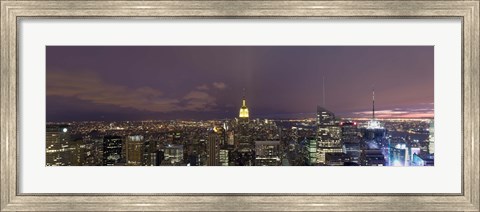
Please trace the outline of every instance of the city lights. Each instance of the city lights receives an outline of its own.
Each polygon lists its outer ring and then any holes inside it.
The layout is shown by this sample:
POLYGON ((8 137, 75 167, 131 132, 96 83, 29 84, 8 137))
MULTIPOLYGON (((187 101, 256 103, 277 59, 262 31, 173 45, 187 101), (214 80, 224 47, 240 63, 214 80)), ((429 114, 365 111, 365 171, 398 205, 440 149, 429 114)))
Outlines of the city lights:
POLYGON ((203 121, 140 121, 47 123, 47 166, 54 166, 429 166, 434 165, 432 148, 434 137, 433 120, 402 119, 382 120, 373 119, 367 120, 350 118, 346 119, 337 118, 334 113, 320 106, 317 109, 316 119, 289 120, 257 119, 245 114, 246 104, 244 96, 238 118, 203 121))
POLYGON ((433 46, 54 46, 46 46, 46 139, 45 144, 46 166, 316 166, 433 166, 435 157, 433 46))

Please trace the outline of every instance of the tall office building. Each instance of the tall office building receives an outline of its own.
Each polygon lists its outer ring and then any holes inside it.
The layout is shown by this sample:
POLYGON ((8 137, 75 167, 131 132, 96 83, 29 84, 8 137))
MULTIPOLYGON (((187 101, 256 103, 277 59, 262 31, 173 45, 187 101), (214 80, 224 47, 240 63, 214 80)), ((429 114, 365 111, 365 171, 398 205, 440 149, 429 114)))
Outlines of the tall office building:
POLYGON ((330 125, 334 125, 336 120, 335 119, 335 114, 321 106, 317 106, 317 115, 316 113, 317 119, 317 125, 322 126, 330 125))
POLYGON ((308 165, 316 165, 317 163, 317 140, 314 138, 309 138, 308 141, 307 145, 308 161, 307 160, 308 165))
POLYGON ((158 147, 157 140, 149 139, 151 140, 146 140, 144 143, 143 161, 143 165, 148 166, 155 166, 157 154, 155 153, 158 151, 158 147))
POLYGON ((387 135, 387 131, 383 125, 380 121, 376 119, 375 114, 375 90, 372 90, 372 117, 366 124, 365 128, 362 129, 363 135, 363 144, 362 142, 363 149, 383 149, 387 152, 388 152, 389 144, 388 140, 386 136, 387 135))
POLYGON ((341 138, 345 152, 348 157, 350 157, 350 162, 354 163, 359 164, 360 155, 361 155, 360 141, 361 139, 359 135, 359 131, 357 123, 352 121, 345 121, 347 122, 342 122, 340 123, 341 131, 341 138))
POLYGON ((235 142, 234 131, 227 131, 226 134, 227 140, 226 144, 231 146, 235 145, 235 142))
POLYGON ((152 157, 151 158, 153 167, 154 166, 160 166, 162 163, 164 159, 164 152, 159 150, 155 152, 154 152, 152 157))
POLYGON ((340 123, 341 133, 341 137, 343 142, 358 142, 359 132, 357 123, 353 121, 345 121, 340 123))
POLYGON ((368 150, 363 150, 361 156, 361 165, 364 166, 384 166, 386 165, 386 161, 384 156, 381 150, 377 149, 370 149, 368 150))
POLYGON ((435 141, 434 130, 435 132, 434 127, 434 119, 432 119, 429 124, 429 146, 428 148, 429 154, 434 154, 435 150, 435 141))
POLYGON ((368 139, 370 139, 383 138, 385 135, 386 137, 386 131, 384 127, 381 122, 376 119, 375 114, 375 91, 373 88, 372 93, 372 118, 367 122, 366 129, 366 133, 365 137, 368 139))
POLYGON ((317 153, 317 159, 316 163, 322 164, 326 164, 325 155, 327 153, 344 153, 343 148, 341 140, 341 129, 338 122, 335 118, 335 114, 331 112, 322 107, 317 107, 317 146, 318 144, 317 153))
POLYGON ((249 110, 247 106, 246 107, 245 91, 244 92, 244 93, 242 101, 242 105, 239 112, 239 120, 242 122, 248 122, 249 120, 249 110))
POLYGON ((375 114, 375 91, 376 90, 372 89, 372 118, 367 122, 365 127, 362 130, 363 137, 361 147, 363 151, 360 163, 363 165, 371 166, 372 165, 388 165, 390 157, 391 150, 389 138, 387 138, 387 131, 381 122, 376 119, 375 114), (383 157, 380 157, 380 155, 376 155, 377 153, 381 153, 383 157))
POLYGON ((239 124, 236 125, 233 136, 235 149, 231 153, 229 159, 230 161, 234 161, 234 165, 239 166, 250 166, 254 165, 254 159, 255 161, 254 152, 255 145, 252 133, 252 126, 250 122, 249 110, 246 105, 245 94, 245 89, 244 92, 242 103, 239 114, 239 124))
POLYGON ((125 163, 124 148, 124 143, 122 137, 118 136, 105 136, 103 142, 103 165, 107 166, 122 165, 125 163))
POLYGON ((73 142, 75 149, 74 156, 75 154, 75 164, 82 166, 101 166, 103 163, 103 137, 91 136, 87 136, 82 139, 78 139, 73 142))
POLYGON ((70 141, 69 125, 64 125, 48 124, 46 127, 46 145, 47 149, 52 145, 64 143, 70 141))
POLYGON ((281 164, 281 160, 280 141, 255 141, 255 166, 278 166, 281 164))
POLYGON ((178 145, 168 144, 164 149, 164 161, 162 161, 162 164, 167 165, 167 164, 171 165, 182 164, 184 161, 184 146, 182 145, 178 145))
POLYGON ((414 166, 434 166, 434 156, 431 154, 413 154, 412 161, 411 165, 414 166))
POLYGON ((144 164, 144 159, 145 145, 144 141, 143 136, 139 135, 134 135, 136 136, 127 136, 126 139, 126 153, 127 165, 134 166, 140 166, 144 164))
MULTIPOLYGON (((326 153, 344 153, 343 148, 341 140, 341 129, 337 120, 334 113, 330 111, 325 108, 325 77, 322 80, 322 106, 317 106, 317 112, 316 116, 317 128, 316 134, 317 144, 317 154, 315 164, 326 164, 326 153)), ((310 162, 314 162, 309 160, 310 162)))
POLYGON ((219 165, 222 166, 228 166, 229 164, 229 150, 225 149, 220 149, 219 156, 219 165))
POLYGON ((344 166, 348 163, 350 163, 348 166, 356 166, 359 164, 355 163, 351 163, 351 162, 350 158, 347 154, 343 153, 326 153, 326 161, 325 165, 332 166, 344 166))
POLYGON ((207 141, 207 166, 219 166, 220 160, 220 140, 219 135, 214 133, 210 133, 210 134, 207 141))
POLYGON ((48 124, 46 128, 46 166, 62 166, 79 165, 76 162, 75 153, 76 147, 71 140, 69 131, 70 126, 66 125, 48 124))
POLYGON ((409 166, 409 153, 407 145, 404 143, 398 143, 395 145, 390 147, 389 160, 389 166, 409 166))

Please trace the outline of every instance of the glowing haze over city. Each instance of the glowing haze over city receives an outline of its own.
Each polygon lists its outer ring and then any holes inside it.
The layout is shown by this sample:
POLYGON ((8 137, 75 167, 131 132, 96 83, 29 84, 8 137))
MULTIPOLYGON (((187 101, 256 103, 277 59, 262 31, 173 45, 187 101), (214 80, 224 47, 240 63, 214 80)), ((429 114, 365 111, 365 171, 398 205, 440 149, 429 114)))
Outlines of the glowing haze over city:
POLYGON ((177 119, 200 120, 231 118, 237 115, 244 88, 252 117, 277 119, 288 118, 315 118, 316 106, 323 104, 323 84, 325 88, 325 107, 341 117, 369 117, 371 112, 371 93, 374 86, 376 93, 376 113, 378 118, 433 118, 433 75, 434 67, 432 46, 232 46, 107 46, 48 46, 47 53, 47 121, 124 120, 150 120, 177 119))

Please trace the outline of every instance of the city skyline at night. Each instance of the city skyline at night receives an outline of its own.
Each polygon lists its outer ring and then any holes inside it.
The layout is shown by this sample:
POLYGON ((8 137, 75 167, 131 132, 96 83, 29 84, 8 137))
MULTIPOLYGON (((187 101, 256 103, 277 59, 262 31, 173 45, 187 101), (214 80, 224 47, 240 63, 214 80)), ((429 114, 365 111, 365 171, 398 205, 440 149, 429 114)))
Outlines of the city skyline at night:
POLYGON ((48 46, 47 51, 46 110, 46 166, 434 166, 435 142, 434 132, 433 73, 433 47, 429 46, 150 46, 48 46))

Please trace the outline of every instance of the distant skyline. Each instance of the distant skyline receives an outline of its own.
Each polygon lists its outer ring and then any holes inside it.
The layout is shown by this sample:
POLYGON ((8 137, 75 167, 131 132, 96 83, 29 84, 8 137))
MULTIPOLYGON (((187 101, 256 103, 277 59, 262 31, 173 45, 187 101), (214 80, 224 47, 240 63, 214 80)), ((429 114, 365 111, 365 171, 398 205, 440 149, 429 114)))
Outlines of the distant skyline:
POLYGON ((172 119, 187 119, 202 120, 238 117, 244 87, 251 118, 309 118, 314 117, 317 105, 322 105, 322 78, 325 77, 325 107, 340 117, 371 117, 372 101, 372 86, 375 86, 375 100, 376 118, 432 118, 434 110, 434 46, 428 46, 46 46, 46 90, 47 88, 46 105, 47 121, 102 121, 172 119))

